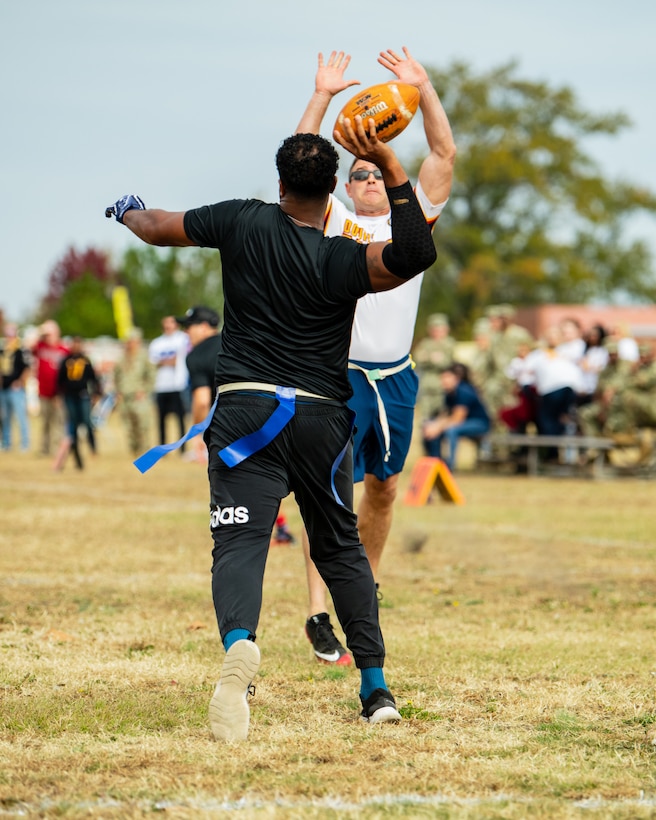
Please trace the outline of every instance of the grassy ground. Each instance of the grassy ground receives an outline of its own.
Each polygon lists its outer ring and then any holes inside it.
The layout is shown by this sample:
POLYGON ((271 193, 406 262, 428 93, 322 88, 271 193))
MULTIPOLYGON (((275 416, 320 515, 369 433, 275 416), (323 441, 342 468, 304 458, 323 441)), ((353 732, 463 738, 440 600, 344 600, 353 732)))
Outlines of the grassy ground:
MULTIPOLYGON (((380 615, 388 651, 387 678, 406 720, 399 726, 370 727, 358 720, 358 674, 315 664, 303 632, 307 598, 300 547, 272 547, 266 574, 263 610, 258 636, 262 657, 247 744, 226 746, 211 741, 206 709, 223 659, 210 598, 210 546, 205 469, 171 454, 144 477, 132 466, 116 419, 100 434, 100 455, 80 472, 70 463, 56 475, 47 458, 1 453, 2 499, 0 518, 0 816, 140 817, 158 810, 176 817, 431 817, 486 818, 655 817, 656 547, 653 483, 628 479, 600 481, 461 474, 456 477, 467 503, 458 507, 439 499, 421 509, 399 505, 379 580, 384 594, 380 615)), ((292 498, 283 503, 293 532, 301 527, 292 498)))

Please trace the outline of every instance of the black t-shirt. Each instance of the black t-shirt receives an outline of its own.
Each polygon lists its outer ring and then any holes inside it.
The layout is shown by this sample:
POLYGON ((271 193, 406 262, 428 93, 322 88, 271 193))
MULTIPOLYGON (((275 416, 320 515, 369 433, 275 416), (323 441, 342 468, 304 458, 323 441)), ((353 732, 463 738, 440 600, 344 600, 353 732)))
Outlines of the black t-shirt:
POLYGON ((11 348, 8 344, 5 350, 0 347, 0 368, 1 374, 0 385, 3 390, 9 389, 14 383, 20 379, 24 372, 29 366, 26 352, 20 348, 11 348))
POLYGON ((224 325, 222 331, 222 348, 217 371, 218 384, 245 381, 255 381, 299 388, 321 395, 346 400, 352 395, 347 375, 347 360, 356 300, 371 290, 366 264, 366 246, 344 237, 326 238, 321 231, 295 225, 279 206, 255 200, 231 200, 189 211, 184 216, 185 231, 190 240, 201 246, 218 248, 221 252, 224 294, 224 325))
POLYGON ((189 374, 189 385, 192 392, 199 387, 209 387, 214 393, 215 387, 215 371, 217 367, 217 357, 221 348, 221 335, 217 333, 206 338, 197 344, 188 354, 186 358, 186 363, 189 374))
POLYGON ((84 354, 76 353, 71 353, 61 362, 58 374, 58 388, 64 396, 77 397, 86 397, 92 394, 99 395, 101 391, 95 371, 91 362, 84 354))

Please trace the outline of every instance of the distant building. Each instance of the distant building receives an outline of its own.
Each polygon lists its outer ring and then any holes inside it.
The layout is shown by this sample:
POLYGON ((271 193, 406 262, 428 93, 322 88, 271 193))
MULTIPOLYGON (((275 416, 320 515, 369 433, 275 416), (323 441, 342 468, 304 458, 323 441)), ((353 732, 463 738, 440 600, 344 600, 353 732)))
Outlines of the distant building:
POLYGON ((579 321, 584 332, 595 324, 601 324, 608 332, 619 331, 620 335, 629 335, 639 342, 656 340, 656 306, 618 306, 551 304, 531 307, 518 307, 514 322, 525 327, 538 339, 543 335, 546 328, 555 324, 566 318, 573 318, 579 321))

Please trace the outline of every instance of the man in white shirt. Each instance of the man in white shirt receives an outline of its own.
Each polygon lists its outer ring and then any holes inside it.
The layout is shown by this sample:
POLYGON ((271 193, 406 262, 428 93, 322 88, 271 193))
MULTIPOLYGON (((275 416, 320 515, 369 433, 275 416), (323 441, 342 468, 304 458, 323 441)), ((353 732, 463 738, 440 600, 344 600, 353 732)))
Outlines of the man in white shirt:
MULTIPOLYGON (((172 414, 177 418, 181 438, 185 432, 185 393, 188 388, 189 375, 186 365, 186 356, 189 350, 189 341, 186 333, 180 330, 175 316, 166 316, 161 321, 163 333, 151 342, 148 349, 149 360, 156 366, 157 370, 154 390, 158 411, 160 444, 166 444, 166 417, 172 414)), ((184 444, 180 450, 184 451, 184 444)))
POLYGON ((538 432, 543 435, 563 435, 566 431, 566 424, 575 411, 577 395, 582 393, 584 386, 583 376, 580 366, 559 351, 561 336, 558 326, 551 326, 545 333, 545 346, 530 352, 526 358, 527 367, 533 375, 537 398, 537 420, 538 432))
MULTIPOLYGON (((418 382, 410 356, 423 273, 392 291, 367 294, 357 302, 349 354, 349 376, 354 394, 348 405, 356 414, 353 455, 355 482, 364 480, 364 490, 357 513, 360 535, 375 578, 383 550, 391 527, 399 474, 403 468, 411 440, 418 382)), ((390 50, 381 53, 377 62, 395 74, 398 80, 419 88, 421 109, 429 152, 419 171, 416 194, 428 223, 434 225, 446 203, 450 192, 456 150, 447 116, 424 68, 403 48, 405 58, 390 50)), ((354 213, 331 194, 323 232, 329 236, 347 236, 364 244, 391 238, 390 207, 380 171, 373 163, 357 159, 350 166, 346 194, 352 201, 354 213)), ((306 632, 318 660, 345 665, 350 663, 350 657, 335 636, 326 609, 326 589, 310 557, 311 546, 303 536, 309 592, 309 616, 306 622, 306 632)), ((333 51, 325 65, 320 53, 314 93, 297 128, 297 133, 319 133, 323 117, 333 96, 358 81, 346 81, 343 76, 351 57, 333 51)))

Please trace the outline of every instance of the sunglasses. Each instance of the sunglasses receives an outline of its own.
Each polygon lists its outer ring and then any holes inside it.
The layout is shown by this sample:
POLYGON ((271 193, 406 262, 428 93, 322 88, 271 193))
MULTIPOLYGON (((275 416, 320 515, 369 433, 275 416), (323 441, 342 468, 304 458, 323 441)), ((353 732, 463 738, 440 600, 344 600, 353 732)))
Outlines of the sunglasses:
POLYGON ((349 179, 359 181, 365 181, 369 179, 369 175, 373 174, 375 180, 382 180, 383 178, 382 172, 378 169, 369 170, 367 169, 359 169, 352 172, 349 179))

